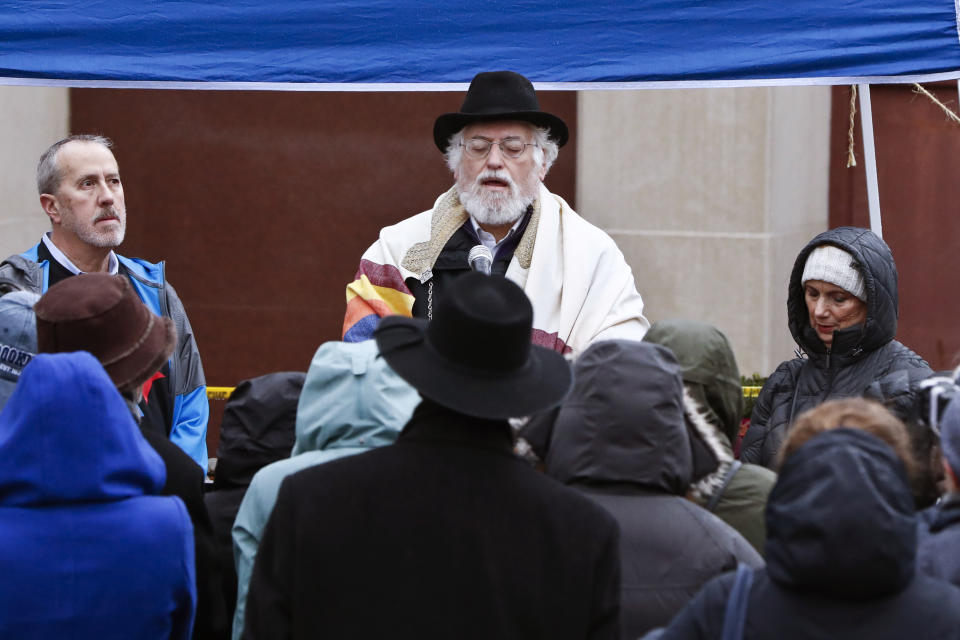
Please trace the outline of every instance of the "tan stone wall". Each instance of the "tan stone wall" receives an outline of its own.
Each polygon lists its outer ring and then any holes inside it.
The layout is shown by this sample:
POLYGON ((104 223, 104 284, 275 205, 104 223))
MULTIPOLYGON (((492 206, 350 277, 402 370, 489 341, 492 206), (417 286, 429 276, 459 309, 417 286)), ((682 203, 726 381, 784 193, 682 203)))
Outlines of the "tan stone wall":
POLYGON ((794 346, 786 326, 786 284, 796 252, 814 235, 827 227, 828 197, 830 94, 825 87, 583 92, 579 96, 577 211, 612 234, 632 266, 651 321, 682 316, 715 324, 732 340, 742 373, 768 373, 781 361, 791 357, 794 346))
POLYGON ((69 111, 68 89, 4 86, 0 90, 0 138, 3 142, 3 148, 0 152, 0 195, 2 202, 0 209, 0 259, 14 253, 20 252, 36 243, 43 232, 49 229, 49 222, 40 207, 36 190, 36 165, 40 155, 50 144, 68 135, 69 111))

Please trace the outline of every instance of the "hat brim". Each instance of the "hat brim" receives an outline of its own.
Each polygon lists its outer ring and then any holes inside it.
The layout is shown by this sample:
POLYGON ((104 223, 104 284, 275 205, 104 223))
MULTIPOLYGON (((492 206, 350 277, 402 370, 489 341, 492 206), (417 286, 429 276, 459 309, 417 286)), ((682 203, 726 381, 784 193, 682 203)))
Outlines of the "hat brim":
POLYGON ((434 127, 434 140, 437 147, 441 152, 445 152, 451 136, 471 123, 478 122, 509 120, 528 122, 536 126, 549 129, 551 138, 556 141, 559 147, 564 146, 569 138, 568 128, 564 121, 558 117, 548 113, 539 111, 518 111, 516 112, 499 112, 486 114, 480 113, 449 113, 441 115, 436 119, 434 127))
POLYGON ((467 368, 449 360, 433 348, 426 336, 427 320, 389 316, 382 320, 374 335, 381 355, 395 372, 425 397, 437 403, 464 414, 485 419, 503 419, 526 416, 559 405, 572 387, 572 373, 564 357, 555 351, 532 344, 530 356, 526 365, 508 374, 494 374, 467 368))
POLYGON ((107 372, 118 389, 123 391, 135 388, 144 383, 162 368, 164 362, 168 360, 175 349, 177 338, 177 332, 173 319, 153 315, 154 321, 143 341, 134 351, 125 357, 105 367, 107 372))

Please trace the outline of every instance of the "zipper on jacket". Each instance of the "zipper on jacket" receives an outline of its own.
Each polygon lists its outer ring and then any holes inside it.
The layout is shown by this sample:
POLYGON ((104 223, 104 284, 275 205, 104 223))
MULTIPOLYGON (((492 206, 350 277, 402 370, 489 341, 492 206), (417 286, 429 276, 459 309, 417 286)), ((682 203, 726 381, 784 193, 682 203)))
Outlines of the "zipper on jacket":
POLYGON ((822 394, 820 400, 822 402, 829 397, 830 393, 831 393, 835 375, 835 359, 833 359, 830 351, 828 350, 826 354, 827 378, 823 393, 822 394))

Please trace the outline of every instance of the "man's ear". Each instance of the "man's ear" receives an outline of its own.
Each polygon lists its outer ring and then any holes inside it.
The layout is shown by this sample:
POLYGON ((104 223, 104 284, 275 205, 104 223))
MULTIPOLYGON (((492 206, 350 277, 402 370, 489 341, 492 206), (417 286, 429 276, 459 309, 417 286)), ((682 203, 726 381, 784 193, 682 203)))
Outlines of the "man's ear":
POLYGON ((547 173, 546 160, 544 160, 541 164, 539 168, 538 175, 539 179, 541 182, 544 180, 547 173))
POLYGON ((61 220, 61 216, 59 210, 59 204, 55 195, 45 193, 40 195, 40 202, 44 211, 53 224, 60 224, 61 220))

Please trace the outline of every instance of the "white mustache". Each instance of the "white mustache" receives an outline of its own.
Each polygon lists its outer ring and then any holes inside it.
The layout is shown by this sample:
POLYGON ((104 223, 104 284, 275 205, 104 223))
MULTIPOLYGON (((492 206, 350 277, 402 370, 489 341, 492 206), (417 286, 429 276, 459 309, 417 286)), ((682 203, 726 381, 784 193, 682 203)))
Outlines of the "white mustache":
POLYGON ((510 189, 511 193, 515 191, 516 186, 509 174, 505 171, 493 171, 489 170, 483 172, 477 177, 475 182, 478 186, 487 180, 498 180, 504 182, 510 189))

